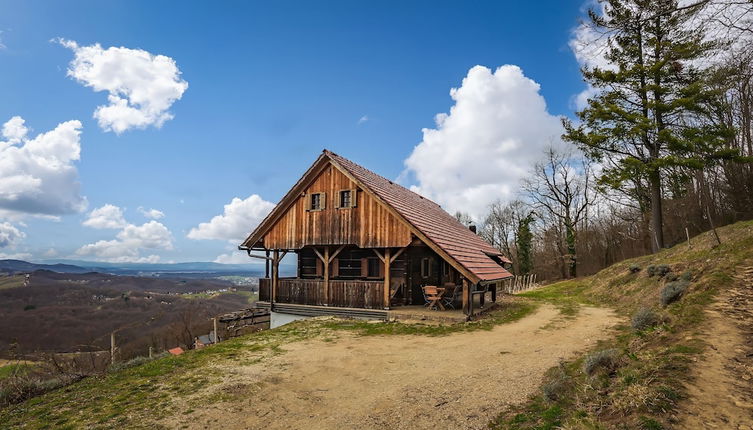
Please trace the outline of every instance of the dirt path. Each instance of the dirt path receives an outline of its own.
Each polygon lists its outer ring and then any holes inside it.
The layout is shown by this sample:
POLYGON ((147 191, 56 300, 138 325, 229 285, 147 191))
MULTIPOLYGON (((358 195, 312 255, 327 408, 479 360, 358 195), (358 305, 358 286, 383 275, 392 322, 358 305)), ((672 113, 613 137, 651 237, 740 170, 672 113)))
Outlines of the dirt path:
POLYGON ((226 382, 240 387, 255 386, 254 392, 241 401, 206 407, 189 414, 171 418, 167 424, 174 427, 240 429, 323 429, 346 428, 373 429, 478 429, 486 427, 505 405, 522 402, 540 386, 543 373, 563 359, 571 358, 576 353, 594 345, 598 339, 609 336, 609 328, 620 321, 611 310, 584 307, 575 319, 563 319, 554 307, 546 305, 520 321, 498 326, 492 330, 455 334, 443 337, 399 336, 360 337, 345 333, 333 342, 314 340, 287 345, 285 353, 259 365, 241 366, 231 369, 233 376, 226 382))
POLYGON ((727 291, 723 292, 715 304, 707 311, 708 317, 703 338, 710 344, 710 348, 693 369, 693 382, 688 388, 689 399, 683 404, 679 419, 680 425, 676 428, 710 429, 753 430, 753 267, 746 267, 741 269, 736 277, 736 286, 727 291))

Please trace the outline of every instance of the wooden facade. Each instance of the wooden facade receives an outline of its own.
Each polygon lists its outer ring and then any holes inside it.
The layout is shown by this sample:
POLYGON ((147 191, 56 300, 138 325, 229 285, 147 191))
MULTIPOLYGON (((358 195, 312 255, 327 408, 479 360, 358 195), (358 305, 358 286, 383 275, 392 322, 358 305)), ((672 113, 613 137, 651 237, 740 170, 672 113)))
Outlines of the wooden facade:
POLYGON ((396 218, 382 205, 334 166, 328 165, 300 195, 294 203, 264 236, 263 242, 266 249, 299 249, 307 246, 352 244, 362 248, 405 247, 411 242, 411 233, 409 227, 396 218), (345 190, 354 190, 355 207, 345 208, 338 207, 339 192, 345 190), (322 194, 324 202, 323 208, 319 210, 312 210, 308 207, 310 194, 322 194))

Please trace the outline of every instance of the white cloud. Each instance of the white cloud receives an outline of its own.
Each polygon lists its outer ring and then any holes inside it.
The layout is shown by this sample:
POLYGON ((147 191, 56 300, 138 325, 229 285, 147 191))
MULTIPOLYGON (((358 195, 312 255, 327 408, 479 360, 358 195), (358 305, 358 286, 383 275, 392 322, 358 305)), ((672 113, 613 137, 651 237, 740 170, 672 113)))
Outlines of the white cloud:
POLYGON ((72 50, 75 55, 68 68, 68 75, 84 85, 96 91, 107 91, 109 104, 97 107, 94 116, 105 131, 113 131, 118 134, 133 128, 143 129, 150 125, 160 128, 164 122, 173 118, 169 110, 173 103, 181 98, 188 87, 188 83, 180 77, 181 73, 173 59, 163 55, 154 55, 144 50, 121 47, 112 47, 104 49, 98 44, 87 46, 80 46, 74 41, 58 39, 60 44, 72 50))
POLYGON ((86 199, 79 194, 78 174, 74 162, 80 159, 80 135, 82 126, 79 120, 68 121, 59 124, 52 130, 30 139, 24 120, 16 115, 2 126, 2 137, 4 141, 0 139, 0 212, 10 212, 18 214, 47 215, 56 215, 83 211, 87 205, 86 199))
POLYGON ((423 128, 423 140, 405 161, 406 170, 402 176, 413 175, 419 184, 411 189, 438 202, 449 212, 463 211, 478 219, 486 212, 488 205, 497 200, 505 201, 513 198, 519 183, 535 160, 540 158, 545 147, 559 141, 562 130, 560 120, 547 112, 545 100, 539 92, 540 85, 526 77, 518 66, 505 65, 492 72, 488 67, 476 66, 470 69, 460 88, 453 88, 450 94, 455 103, 449 114, 441 113, 436 116, 437 128, 423 128))
POLYGON ((368 115, 364 115, 358 120, 357 124, 359 125, 364 123, 368 121, 369 121, 370 117, 369 119, 368 115))
POLYGON ((0 224, 0 248, 14 247, 25 237, 25 233, 24 233, 8 222, 4 222, 0 224))
POLYGON ((164 217, 165 216, 163 212, 156 209, 149 209, 147 210, 142 207, 138 207, 138 211, 145 217, 149 219, 160 219, 164 217))
POLYGON ((44 257, 51 258, 56 257, 60 254, 59 253, 55 248, 50 248, 42 254, 44 257))
POLYGON ((4 253, 0 252, 0 259, 10 259, 23 260, 27 260, 32 258, 32 254, 28 253, 4 253))
POLYGON ((228 264, 254 264, 258 262, 253 261, 254 259, 251 258, 244 252, 237 251, 239 252, 232 252, 224 254, 220 254, 214 261, 215 263, 228 264))
POLYGON ((188 238, 195 239, 207 239, 224 240, 236 242, 242 241, 276 205, 272 203, 264 200, 258 195, 254 194, 243 200, 236 197, 228 204, 224 206, 224 214, 213 217, 209 222, 200 223, 197 227, 192 228, 187 235, 188 238))
POLYGON ((84 245, 75 252, 80 256, 91 256, 100 261, 152 263, 159 261, 159 256, 153 254, 145 257, 141 257, 141 251, 145 249, 173 250, 173 237, 169 230, 162 224, 156 221, 150 221, 140 226, 128 224, 116 235, 115 240, 101 240, 91 244, 84 245))
POLYGON ((85 226, 97 229, 117 229, 125 227, 127 224, 123 215, 123 211, 120 207, 109 204, 105 204, 104 206, 95 209, 89 214, 87 219, 82 224, 85 226))

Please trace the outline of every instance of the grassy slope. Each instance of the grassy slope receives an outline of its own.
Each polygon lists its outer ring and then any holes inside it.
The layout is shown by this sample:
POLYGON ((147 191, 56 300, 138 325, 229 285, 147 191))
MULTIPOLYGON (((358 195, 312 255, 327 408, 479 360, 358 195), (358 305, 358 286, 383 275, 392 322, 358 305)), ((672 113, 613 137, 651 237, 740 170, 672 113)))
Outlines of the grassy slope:
POLYGON ((169 356, 87 379, 16 405, 0 408, 0 428, 159 428, 157 421, 166 416, 217 403, 245 397, 235 393, 194 394, 196 390, 222 378, 222 364, 231 362, 252 364, 261 362, 281 352, 281 345, 316 337, 333 342, 343 330, 360 335, 409 335, 416 334, 436 336, 454 332, 490 329, 496 325, 518 320, 533 311, 537 305, 524 300, 516 300, 482 320, 476 322, 446 326, 440 325, 410 325, 398 323, 373 323, 330 319, 300 321, 272 330, 268 330, 237 338, 200 350, 188 352, 180 356, 169 356))
POLYGON ((615 339, 599 345, 598 350, 615 349, 619 359, 617 370, 599 372, 591 377, 584 375, 583 367, 584 357, 551 370, 540 394, 521 407, 500 416, 492 427, 502 429, 553 429, 557 428, 580 429, 624 428, 655 429, 672 427, 673 410, 684 395, 683 383, 687 382, 688 368, 696 357, 705 347, 701 330, 705 307, 713 301, 715 295, 732 284, 734 274, 740 267, 753 264, 753 222, 742 222, 719 229, 722 243, 719 247, 710 232, 692 239, 690 248, 684 243, 658 253, 618 263, 590 277, 561 282, 523 295, 535 300, 550 302, 560 306, 566 314, 576 314, 579 305, 585 303, 611 307, 629 319, 639 308, 648 307, 660 313, 667 321, 660 326, 642 331, 636 331, 629 327, 619 327, 615 339), (660 292, 667 280, 647 275, 647 266, 667 264, 675 275, 690 271, 693 282, 680 300, 664 308, 660 305, 660 292), (630 266, 640 266, 641 272, 630 273, 630 266))

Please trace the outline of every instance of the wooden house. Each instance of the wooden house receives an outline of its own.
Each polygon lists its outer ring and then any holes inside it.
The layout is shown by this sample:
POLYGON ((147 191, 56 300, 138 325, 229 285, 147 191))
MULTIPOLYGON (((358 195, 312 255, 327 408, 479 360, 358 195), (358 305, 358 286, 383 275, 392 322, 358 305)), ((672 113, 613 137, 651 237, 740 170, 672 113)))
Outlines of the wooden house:
POLYGON ((499 282, 512 276, 505 267, 510 261, 496 249, 432 201, 326 149, 271 212, 239 247, 251 256, 267 260, 267 276, 260 280, 259 306, 269 308, 274 313, 311 316, 328 314, 373 317, 386 317, 386 310, 400 306, 425 304, 422 287, 428 285, 444 287, 447 294, 454 294, 466 315, 472 315, 473 298, 491 289, 495 293, 499 282), (296 253, 297 273, 295 277, 279 277, 279 262, 288 253, 296 253))

